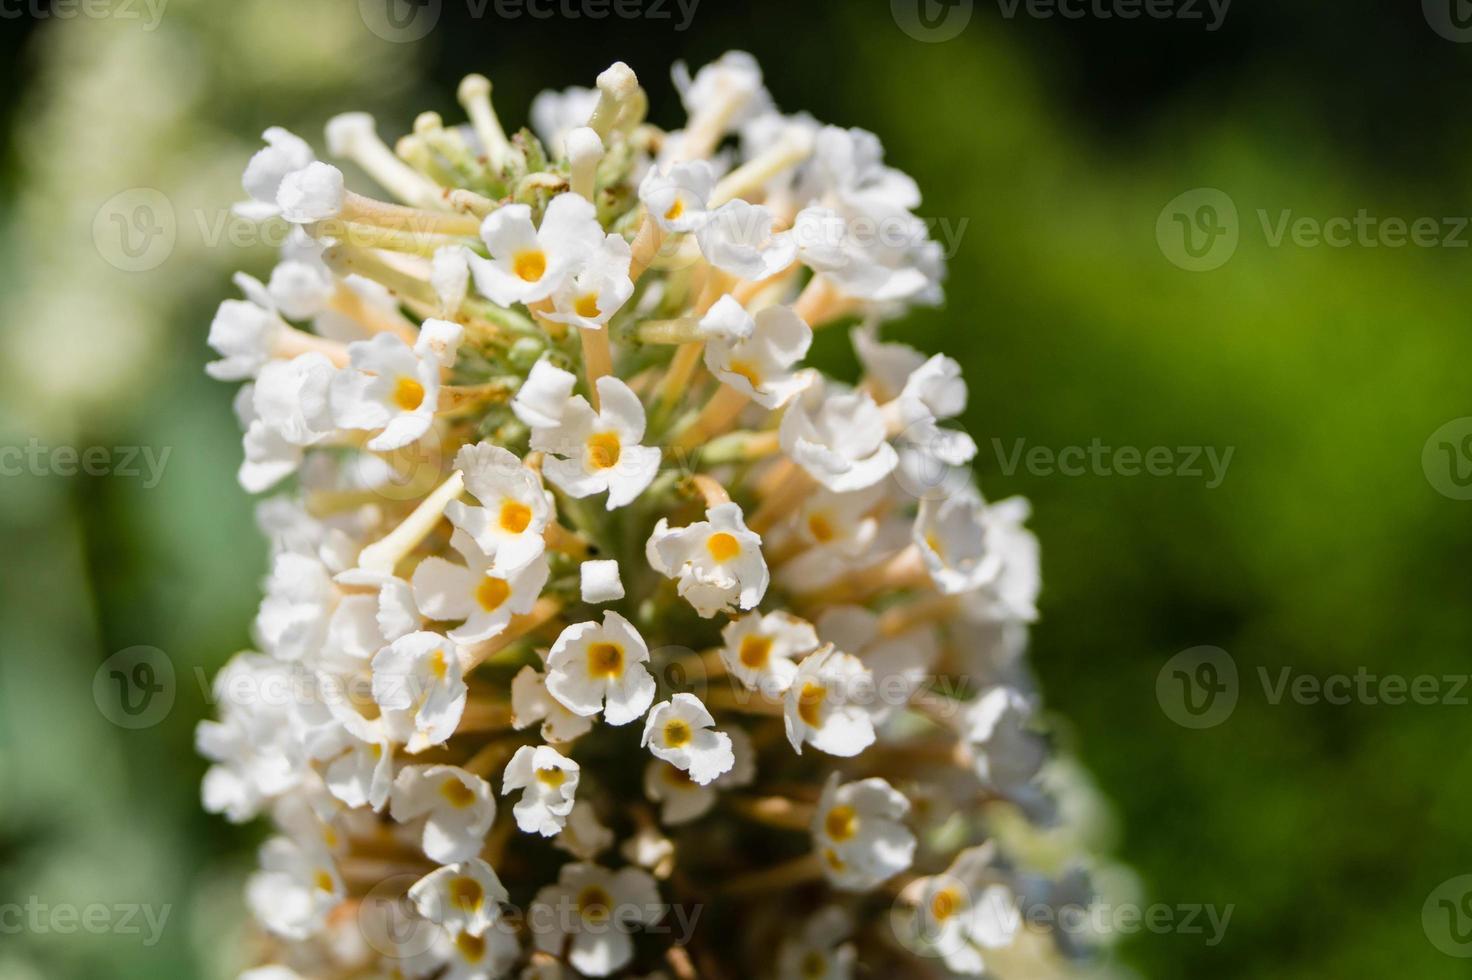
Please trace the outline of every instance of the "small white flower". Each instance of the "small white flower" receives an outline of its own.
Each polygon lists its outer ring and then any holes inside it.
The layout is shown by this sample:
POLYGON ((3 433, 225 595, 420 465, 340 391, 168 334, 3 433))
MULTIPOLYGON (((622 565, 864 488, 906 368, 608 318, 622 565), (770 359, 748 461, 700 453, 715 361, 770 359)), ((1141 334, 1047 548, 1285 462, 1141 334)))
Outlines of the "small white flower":
POLYGON ((645 642, 633 625, 617 613, 605 610, 602 624, 592 621, 573 624, 562 631, 547 656, 547 689, 561 704, 578 715, 590 717, 601 712, 609 725, 623 725, 643 716, 653 702, 656 684, 647 667, 649 652, 645 642))
POLYGON ((839 775, 834 773, 826 784, 813 824, 814 842, 829 880, 838 888, 850 891, 867 891, 907 869, 912 865, 917 840, 903 822, 910 809, 909 801, 882 778, 871 778, 841 785, 839 775))
POLYGON ((286 837, 277 837, 267 841, 261 848, 259 856, 261 869, 248 880, 246 891, 247 902, 257 918, 267 930, 286 939, 305 940, 322 931, 329 913, 341 903, 347 891, 331 857, 324 848, 307 846, 286 837))
POLYGON ((659 226, 668 232, 680 233, 696 231, 705 224, 709 217, 708 203, 715 185, 715 176, 709 162, 702 160, 671 165, 667 173, 662 173, 658 167, 651 167, 639 187, 639 198, 659 226))
POLYGON ((707 520, 672 529, 665 518, 660 519, 646 545, 646 557, 655 570, 678 581, 678 590, 705 619, 736 608, 753 609, 765 594, 770 578, 762 552, 760 536, 746 527, 740 506, 728 501, 707 509, 707 520))
POLYGON ((692 78, 684 61, 674 64, 672 76, 686 110, 692 117, 717 110, 726 120, 728 128, 736 128, 757 115, 771 111, 774 102, 764 86, 760 66, 750 53, 730 50, 716 60, 701 67, 692 78))
POLYGON ((855 702, 873 694, 873 675, 858 658, 827 645, 808 656, 798 665, 797 675, 787 693, 784 716, 787 737, 795 750, 801 754, 803 744, 807 743, 830 755, 849 757, 857 755, 874 742, 876 737, 872 715, 865 704, 855 702))
POLYGON ((591 861, 614 844, 614 833, 599 821, 595 808, 591 803, 580 800, 575 802, 562 830, 554 840, 554 846, 583 861, 591 861))
POLYGON ((857 491, 837 493, 822 488, 805 499, 791 526, 791 533, 806 549, 782 565, 778 579, 787 586, 809 590, 822 587, 845 575, 884 559, 899 551, 909 542, 911 521, 885 515, 890 511, 886 485, 882 483, 857 491))
POLYGON ((660 760, 652 760, 645 770, 644 787, 647 798, 661 805, 660 820, 664 825, 675 826, 695 820, 707 813, 715 804, 718 794, 714 786, 703 786, 695 782, 688 772, 660 760))
POLYGON ((445 246, 436 250, 433 256, 430 281, 443 312, 447 315, 459 310, 464 303, 468 293, 470 274, 468 255, 472 254, 463 246, 445 246))
POLYGON ((726 203, 708 215, 708 219, 696 233, 701 253, 711 264, 735 277, 751 281, 760 281, 771 277, 789 267, 797 258, 797 245, 790 232, 773 233, 774 217, 767 208, 737 199, 726 203))
POLYGON ((533 224, 530 207, 522 204, 505 205, 490 213, 482 224, 481 235, 491 256, 489 260, 473 254, 467 256, 478 291, 501 306, 535 303, 554 294, 606 238, 592 204, 577 194, 566 193, 555 196, 547 206, 540 229, 533 224))
POLYGON ((377 742, 357 742, 344 754, 331 762, 324 773, 324 782, 331 793, 350 808, 367 807, 375 812, 381 811, 388 801, 394 779, 393 752, 391 744, 385 740, 377 742))
POLYGON ((945 594, 952 595, 975 590, 991 582, 1001 571, 1001 556, 991 545, 985 504, 978 492, 968 487, 961 492, 939 500, 925 499, 921 501, 912 536, 936 587, 945 594))
POLYGON ((581 87, 570 87, 564 90, 544 90, 532 99, 529 114, 532 128, 545 146, 555 157, 563 156, 563 141, 568 131, 586 125, 599 101, 601 95, 597 89, 581 87))
POLYGON ((494 567, 500 572, 511 572, 526 566, 544 553, 546 529, 552 518, 552 506, 539 477, 511 452, 487 442, 464 446, 456 455, 455 466, 464 474, 466 489, 480 503, 477 507, 453 500, 446 508, 446 515, 455 527, 471 536, 481 551, 494 559, 494 567))
POLYGON ((794 373, 791 369, 805 357, 812 341, 812 330, 790 307, 778 306, 764 308, 753 317, 730 295, 722 297, 699 323, 700 334, 705 338, 704 360, 713 375, 768 409, 781 408, 813 381, 811 373, 794 373))
POLYGON ((331 217, 340 211, 343 193, 342 175, 335 168, 317 162, 314 153, 304 140, 281 127, 270 127, 262 135, 267 145, 250 158, 241 181, 250 200, 235 205, 234 212, 250 220, 261 221, 279 214, 292 222, 309 222, 331 217))
POLYGON ((444 928, 453 935, 467 933, 473 936, 481 936, 501 918, 500 904, 509 901, 508 892, 491 866, 478 858, 441 867, 415 883, 407 894, 423 918, 444 928))
POLYGON ((591 730, 593 723, 592 718, 573 713, 547 691, 544 675, 529 665, 523 667, 512 680, 511 693, 514 728, 523 729, 542 721, 541 734, 546 741, 559 743, 570 742, 591 730))
POLYGON ((555 366, 551 361, 544 357, 534 365, 512 401, 512 408, 517 418, 532 429, 557 427, 561 422, 571 402, 578 379, 573 374, 555 366))
MULTIPOLYGON (((437 980, 497 980, 508 975, 512 967, 521 954, 520 944, 514 932, 495 926, 478 937, 466 931, 456 935, 447 945, 445 961, 447 968, 437 980)), ((397 965, 401 968, 407 968, 408 960, 400 958, 397 965)))
POLYGON ((222 358, 205 365, 206 374, 217 380, 226 381, 246 380, 255 377, 272 358, 278 341, 292 328, 278 314, 265 286, 254 278, 238 272, 232 279, 246 296, 245 300, 222 300, 210 325, 207 342, 222 358))
POLYGON ((295 224, 309 224, 334 217, 341 212, 345 192, 343 175, 336 167, 322 162, 314 162, 301 169, 287 174, 282 180, 277 193, 277 201, 282 219, 295 224))
POLYGON ((567 962, 581 974, 591 977, 607 977, 632 961, 634 949, 629 933, 634 926, 655 924, 665 913, 655 880, 642 870, 626 868, 615 873, 588 863, 568 863, 561 867, 557 884, 544 887, 537 894, 531 910, 537 921, 555 923, 555 928, 537 930, 534 942, 538 949, 557 956, 566 955, 567 962), (546 911, 538 915, 538 907, 546 911))
POLYGON ((617 559, 583 561, 580 566, 580 593, 584 602, 592 604, 601 604, 622 599, 625 595, 617 559))
POLYGON ((826 383, 820 380, 808 387, 786 410, 780 428, 780 439, 783 450, 826 488, 835 492, 849 492, 873 486, 893 471, 899 456, 886 439, 886 426, 882 412, 867 393, 858 391, 829 391, 826 383))
POLYGON ((602 245, 593 251, 577 273, 562 284, 553 294, 554 310, 546 315, 547 319, 589 329, 601 328, 625 304, 633 293, 634 286, 629 274, 632 258, 631 247, 621 236, 610 234, 605 237, 602 245))
POLYGON ((522 799, 512 807, 518 826, 523 832, 550 837, 560 832, 573 808, 580 772, 578 764, 546 745, 535 747, 524 745, 517 750, 507 765, 502 780, 502 796, 519 789, 523 791, 522 799))
POLYGON ((719 651, 730 674, 747 687, 773 698, 786 694, 798 672, 796 660, 819 647, 818 637, 812 625, 784 611, 777 611, 764 615, 754 612, 731 621, 722 630, 723 645, 719 651))
POLYGON ((778 954, 777 969, 777 980, 851 980, 856 962, 857 952, 853 944, 845 941, 853 934, 853 920, 844 910, 836 906, 829 906, 811 916, 798 937, 785 941, 778 954))
POLYGON ((933 630, 918 628, 888 637, 881 633, 879 615, 865 607, 847 605, 828 607, 815 625, 821 640, 856 656, 873 675, 873 693, 868 705, 875 724, 881 724, 896 711, 908 704, 914 694, 928 678, 940 651, 933 630))
POLYGON ((986 691, 965 706, 960 726, 971 754, 978 777, 984 783, 1005 792, 1015 792, 1024 788, 1037 776, 1047 758, 1047 744, 1043 736, 1032 726, 1033 707, 1020 692, 1008 686, 996 686, 986 691))
POLYGON ((731 739, 726 733, 714 730, 714 718, 697 697, 688 693, 676 693, 672 698, 653 707, 648 714, 641 742, 654 756, 688 773, 697 784, 707 785, 732 768, 734 761, 731 739))
POLYGON ((947 967, 957 974, 981 976, 986 970, 984 958, 987 951, 1005 948, 1011 945, 1021 925, 1021 905, 1000 874, 991 867, 992 847, 982 846, 963 850, 944 873, 918 880, 911 887, 917 896, 918 933, 927 943, 941 954, 947 967))
POLYGON ((962 607, 962 615, 973 622, 992 623, 1027 623, 1036 620, 1038 613, 1036 605, 1041 586, 1038 542, 1036 536, 1023 525, 1030 515, 1030 504, 1025 498, 1012 497, 988 505, 986 512, 988 546, 999 559, 1000 567, 994 578, 980 589, 965 596, 962 607))
POLYGON ((433 319, 424 322, 418 341, 412 349, 394 334, 385 333, 348 345, 351 367, 338 373, 331 385, 332 412, 338 425, 344 428, 379 431, 367 444, 367 448, 378 451, 398 449, 422 437, 432 425, 438 404, 441 370, 449 364, 464 332, 459 324, 433 319))
POLYGON ((549 453, 542 467, 547 478, 571 497, 584 498, 607 490, 607 510, 622 507, 636 499, 654 479, 661 461, 660 449, 639 445, 645 433, 645 410, 637 395, 622 381, 609 375, 597 379, 600 407, 596 413, 582 396, 572 397, 556 427, 532 429, 531 448, 549 453))
POLYGON ((667 879, 673 871, 676 846, 655 824, 647 824, 642 826, 620 846, 619 851, 630 863, 648 870, 658 879, 667 879))
POLYGON ((456 643, 469 644, 488 639, 504 631, 514 616, 528 613, 535 604, 549 576, 549 567, 544 553, 522 567, 508 572, 495 568, 493 560, 485 555, 469 535, 457 529, 450 542, 465 558, 466 565, 457 565, 436 556, 427 557, 415 570, 412 581, 417 605, 427 618, 444 622, 458 621, 462 624, 447 634, 456 643))
POLYGON ((732 767, 710 784, 714 788, 725 790, 745 787, 753 783, 757 775, 756 756, 755 748, 750 737, 744 730, 738 727, 732 727, 728 733, 731 740, 733 759, 732 767))
POLYGON ((402 637, 378 652, 372 661, 372 692, 374 700, 382 710, 385 732, 395 741, 405 743, 409 752, 416 753, 431 745, 443 744, 454 732, 463 713, 468 694, 457 647, 442 635, 432 632, 415 632, 402 637))
POLYGON ((817 206, 804 209, 796 218, 792 233, 801 261, 819 275, 835 284, 846 295, 877 303, 922 302, 939 289, 937 243, 933 242, 923 221, 899 210, 873 215, 849 208, 838 210, 817 206))
POLYGON ((391 797, 390 812, 395 822, 406 823, 425 818, 421 845, 426 856, 443 865, 469 860, 479 854, 495 816, 496 808, 491 786, 480 777, 454 766, 426 766, 412 765, 404 767, 396 778, 391 797))

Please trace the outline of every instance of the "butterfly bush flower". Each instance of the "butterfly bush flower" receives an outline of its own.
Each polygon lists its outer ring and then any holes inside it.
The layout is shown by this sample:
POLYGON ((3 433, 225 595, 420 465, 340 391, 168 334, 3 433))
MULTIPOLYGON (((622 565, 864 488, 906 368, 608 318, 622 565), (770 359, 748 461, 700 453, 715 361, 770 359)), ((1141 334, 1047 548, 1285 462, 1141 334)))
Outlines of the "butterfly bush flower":
POLYGON ((235 822, 268 818, 274 829, 243 892, 261 931, 238 975, 249 980, 569 980, 575 976, 815 978, 1082 975, 1080 943, 1021 917, 1021 901, 1088 902, 1088 868, 1108 867, 1084 846, 1079 768, 1060 754, 1025 658, 1042 579, 1026 501, 984 497, 968 468, 975 455, 962 362, 903 343, 905 313, 941 301, 945 258, 926 230, 918 184, 888 161, 878 136, 780 111, 753 57, 737 51, 673 79, 688 117, 663 128, 645 117, 652 96, 621 62, 586 87, 544 92, 532 102, 532 129, 507 133, 481 74, 458 87, 463 125, 424 112, 392 148, 366 113, 335 116, 318 142, 272 127, 245 168, 240 216, 290 226, 267 282, 242 274, 209 325, 210 376, 236 384, 243 489, 267 495, 256 512, 271 555, 252 643, 216 676, 217 718, 199 725, 204 807, 235 822), (852 343, 857 371, 826 375, 807 359, 822 331, 852 343), (378 185, 348 189, 341 162, 378 185))

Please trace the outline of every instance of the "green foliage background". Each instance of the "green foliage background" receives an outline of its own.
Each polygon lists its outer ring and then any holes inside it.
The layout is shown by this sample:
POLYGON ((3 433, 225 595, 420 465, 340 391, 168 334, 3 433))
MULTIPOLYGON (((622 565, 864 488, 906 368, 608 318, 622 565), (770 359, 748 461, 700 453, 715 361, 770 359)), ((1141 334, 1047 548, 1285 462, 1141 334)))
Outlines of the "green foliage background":
MULTIPOLYGON (((1144 933, 1125 945, 1123 958, 1147 977, 1455 977, 1466 967, 1434 949, 1422 928, 1422 901, 1441 881, 1472 870, 1472 778, 1467 707, 1270 703, 1258 673, 1444 675, 1468 672, 1470 505, 1438 495, 1421 469, 1422 445, 1442 423, 1469 414, 1468 248, 1270 247, 1257 215, 1448 217, 1469 214, 1466 142, 1456 96, 1472 78, 1466 50, 1433 34, 1416 10, 1355 3, 1232 10, 1219 33, 1184 23, 1009 20, 982 3, 959 38, 929 45, 903 34, 884 3, 703 3, 686 33, 658 23, 469 20, 459 4, 422 44, 389 46, 366 33, 350 2, 253 0, 227 5, 175 0, 141 51, 184 55, 194 96, 167 140, 143 147, 140 164, 69 186, 72 199, 27 200, 49 166, 64 167, 71 134, 45 131, 66 87, 126 25, 52 19, 4 26, 14 101, 8 113, 0 295, 35 287, 27 265, 50 239, 79 257, 70 288, 123 308, 144 281, 158 329, 143 357, 57 388, 35 365, 62 330, 103 341, 127 316, 76 324, 49 294, 6 317, 0 443, 171 447, 165 479, 152 490, 124 478, 5 477, 0 488, 0 902, 171 904, 171 918, 157 947, 127 936, 4 935, 0 979, 230 977, 242 875, 258 833, 199 813, 192 726, 207 713, 207 679, 247 638, 264 557, 233 474, 240 454, 228 389, 202 378, 207 322, 233 267, 268 270, 267 251, 184 247, 147 280, 123 280, 96 259, 88 224, 99 203, 126 186, 152 186, 216 209, 238 197, 237 173, 263 126, 285 121, 319 144, 320 123, 335 110, 370 108, 393 137, 424 107, 454 118, 453 83, 467 70, 491 73, 503 114, 516 124, 538 88, 587 82, 615 57, 630 61, 652 91, 657 121, 678 121, 665 69, 741 46, 761 57, 780 105, 875 131, 926 192, 923 214, 962 229, 944 311, 916 313, 890 333, 965 362, 983 490, 1033 499, 1047 586, 1033 656, 1065 743, 1084 760, 1119 811, 1118 856, 1140 872, 1150 901, 1235 906, 1225 941, 1144 933), (1221 487, 1186 477, 1061 476, 1002 471, 1015 440, 1055 449, 1098 440, 1113 446, 1208 446, 1235 451, 1221 487), (114 728, 92 704, 92 673, 113 652, 140 643, 166 650, 178 672, 178 701, 164 724, 138 733, 114 728), (1176 727, 1155 702, 1156 673, 1172 654, 1203 643, 1228 649, 1242 674, 1242 700, 1226 724, 1201 732, 1176 727), (1225 190, 1241 213, 1241 246, 1220 270, 1186 273, 1164 259, 1154 229, 1165 202, 1197 186, 1225 190)), ((151 107, 120 92, 96 99, 95 114, 147 120, 151 107)), ((843 370, 846 356, 831 342, 819 354, 843 370)))

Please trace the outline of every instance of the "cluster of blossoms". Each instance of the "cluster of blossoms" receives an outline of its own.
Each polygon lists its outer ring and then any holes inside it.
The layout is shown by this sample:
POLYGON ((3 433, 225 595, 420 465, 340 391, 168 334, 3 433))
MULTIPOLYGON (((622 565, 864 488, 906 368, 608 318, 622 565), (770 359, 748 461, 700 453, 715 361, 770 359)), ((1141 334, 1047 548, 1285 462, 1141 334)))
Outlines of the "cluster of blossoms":
POLYGON ((855 975, 1065 975, 1070 945, 1023 920, 1021 909, 1077 900, 1088 891, 1077 869, 1030 869, 993 828, 999 813, 1045 827, 1059 813, 1023 653, 1040 579, 1024 501, 986 502, 965 469, 977 447, 952 424, 968 398, 957 362, 879 338, 880 322, 940 296, 943 259, 919 217, 915 182, 884 164, 876 137, 778 112, 751 57, 735 52, 676 81, 690 116, 684 130, 663 132, 645 121, 646 97, 629 67, 615 63, 591 88, 543 93, 531 107, 535 130, 505 135, 483 76, 467 77, 458 92, 470 123, 453 128, 426 112, 391 150, 360 112, 331 119, 325 143, 389 191, 394 203, 359 195, 297 135, 273 128, 245 171, 243 215, 292 225, 289 245, 265 284, 244 274, 211 325, 212 376, 238 382, 247 491, 281 490, 258 506, 273 557, 250 651, 236 656, 216 680, 220 718, 200 725, 205 807, 240 822, 268 813, 274 826, 246 895, 263 929, 253 980, 611 976, 841 978, 855 975), (816 330, 849 329, 863 376, 847 385, 803 365, 816 330))

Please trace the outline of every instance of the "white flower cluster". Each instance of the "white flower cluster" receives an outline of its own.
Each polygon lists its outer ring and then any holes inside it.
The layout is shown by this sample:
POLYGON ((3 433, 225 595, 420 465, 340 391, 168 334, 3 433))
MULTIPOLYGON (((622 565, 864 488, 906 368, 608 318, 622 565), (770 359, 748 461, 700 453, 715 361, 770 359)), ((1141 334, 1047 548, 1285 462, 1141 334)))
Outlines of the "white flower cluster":
POLYGON ((925 975, 1065 971, 1064 949, 1020 920, 1023 901, 1053 880, 996 845, 992 816, 1015 811, 1043 824, 1057 813, 1040 777, 1048 757, 1022 655, 1040 579, 1024 501, 986 502, 964 469, 976 446, 952 426, 968 396, 956 361, 879 339, 880 321, 940 297, 941 255, 918 217, 915 182, 884 164, 876 136, 778 112, 751 57, 735 52, 677 81, 690 119, 671 133, 645 122, 646 96, 628 67, 616 63, 590 89, 543 93, 531 109, 538 131, 506 136, 480 75, 459 89, 470 124, 451 128, 429 112, 391 149, 363 113, 332 119, 325 143, 379 182, 396 201, 360 196, 298 136, 273 128, 245 170, 243 216, 292 224, 290 243, 265 284, 242 274, 210 329, 213 377, 239 382, 246 490, 285 488, 258 509, 273 554, 251 652, 239 654, 217 678, 220 719, 200 725, 205 807, 240 822, 268 813, 276 826, 246 896, 269 941, 251 980, 608 975, 828 977, 925 975), (802 365, 816 329, 850 328, 863 375, 848 385, 802 365))

